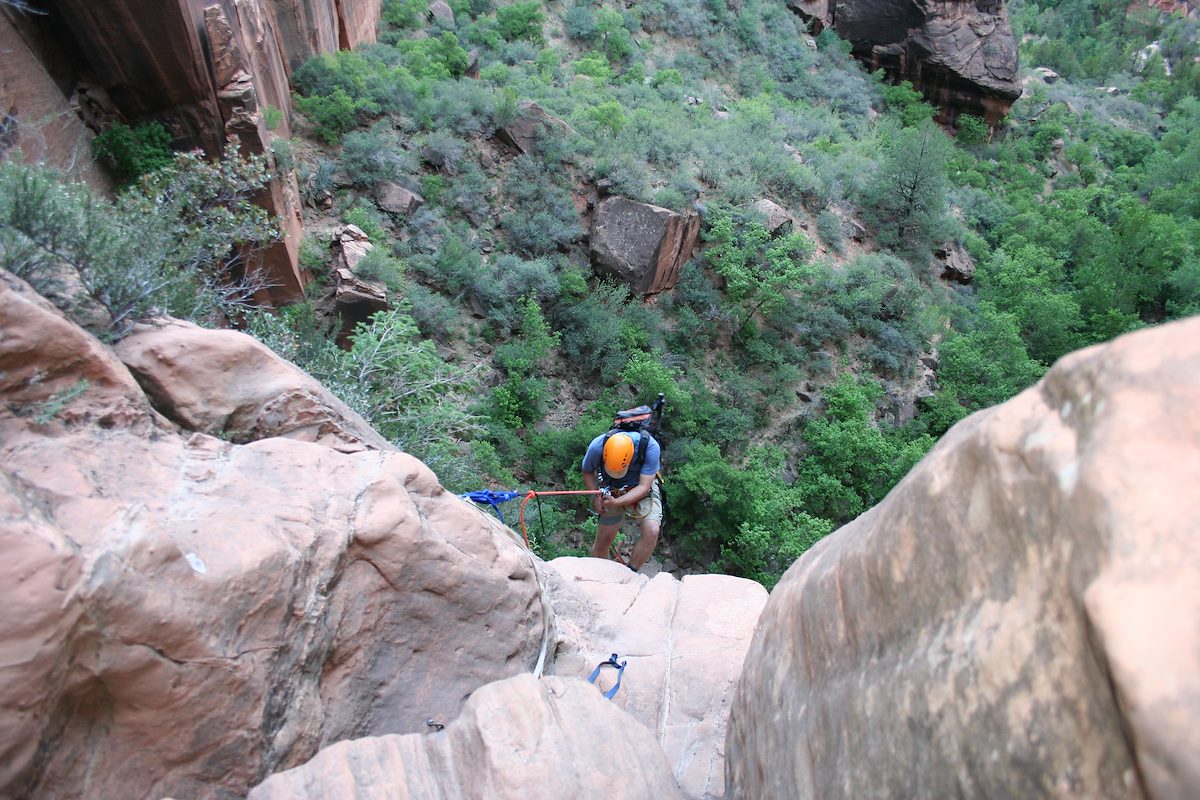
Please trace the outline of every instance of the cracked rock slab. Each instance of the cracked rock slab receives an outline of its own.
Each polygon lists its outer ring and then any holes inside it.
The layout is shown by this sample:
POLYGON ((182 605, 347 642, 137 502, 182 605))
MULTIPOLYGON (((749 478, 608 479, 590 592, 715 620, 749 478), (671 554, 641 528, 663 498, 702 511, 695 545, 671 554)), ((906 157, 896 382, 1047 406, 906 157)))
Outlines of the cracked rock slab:
MULTIPOLYGON (((663 572, 650 579, 611 561, 588 558, 560 558, 550 562, 549 594, 555 613, 558 634, 554 674, 584 676, 615 652, 628 663, 620 689, 612 701, 655 734, 686 797, 696 800, 724 797, 724 744, 729 707, 754 626, 767 598, 766 590, 755 582, 726 575, 695 575, 679 580, 663 572)), ((604 688, 611 687, 613 670, 606 670, 599 680, 604 688)))
POLYGON ((343 800, 350 797, 377 800, 562 800, 566 798, 642 798, 657 800, 678 800, 682 797, 666 759, 649 732, 583 680, 553 677, 538 680, 527 674, 486 685, 471 696, 458 719, 426 734, 374 737, 342 742, 325 749, 305 765, 273 776, 252 791, 248 800, 343 800))

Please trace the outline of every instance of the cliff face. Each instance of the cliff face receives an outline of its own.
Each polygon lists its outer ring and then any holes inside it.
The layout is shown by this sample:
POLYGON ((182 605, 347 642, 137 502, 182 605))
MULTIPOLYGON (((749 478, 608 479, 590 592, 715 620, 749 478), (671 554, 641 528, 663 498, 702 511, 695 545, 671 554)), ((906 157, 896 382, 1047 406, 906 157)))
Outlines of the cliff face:
MULTIPOLYGON (((133 122, 158 118, 173 133, 175 146, 219 154, 227 137, 237 134, 246 153, 270 154, 270 139, 290 136, 290 70, 313 54, 373 41, 381 0, 176 0, 120 0, 101 4, 80 0, 50 0, 46 15, 24 15, 10 9, 0 12, 0 43, 9 44, 0 74, 11 135, 0 137, 0 148, 22 147, 27 156, 67 169, 86 156, 90 134, 79 121, 80 116, 96 128, 104 117, 118 116, 133 122), (267 131, 261 110, 268 105, 284 110, 284 121, 275 131, 267 131)), ((301 297, 304 280, 296 261, 302 224, 294 175, 275 179, 259 203, 278 216, 285 239, 266 254, 272 301, 283 302, 301 297)), ((93 169, 84 176, 104 185, 93 169)))
POLYGON ((939 111, 939 121, 952 124, 960 114, 969 113, 993 124, 1005 115, 1021 93, 1018 71, 1017 47, 1003 0, 789 0, 789 6, 814 22, 818 28, 831 27, 852 44, 854 55, 872 68, 884 68, 894 80, 910 80, 939 111))

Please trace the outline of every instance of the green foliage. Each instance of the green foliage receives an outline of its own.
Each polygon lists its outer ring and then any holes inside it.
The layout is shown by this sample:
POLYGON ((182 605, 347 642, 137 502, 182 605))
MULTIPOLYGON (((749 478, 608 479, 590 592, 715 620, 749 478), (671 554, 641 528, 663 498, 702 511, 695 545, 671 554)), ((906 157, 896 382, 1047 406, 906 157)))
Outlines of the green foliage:
POLYGON ((374 247, 355 265, 354 272, 359 276, 365 279, 382 283, 392 292, 400 292, 404 286, 404 269, 403 264, 388 255, 382 247, 374 247))
POLYGON ((235 311, 264 286, 252 258, 257 249, 275 240, 277 233, 263 210, 250 201, 270 177, 262 158, 242 159, 235 144, 229 144, 221 162, 209 163, 198 153, 179 154, 171 164, 155 170, 111 202, 95 196, 81 185, 64 183, 52 172, 11 162, 0 162, 0 265, 62 302, 68 315, 80 310, 74 298, 61 298, 58 270, 67 268, 77 273, 83 297, 105 309, 111 321, 103 335, 120 338, 137 321, 162 312, 203 322, 235 311))
POLYGON ((987 141, 989 133, 987 124, 979 117, 968 114, 961 114, 957 120, 956 140, 959 144, 968 146, 981 144, 987 141))
POLYGON ((515 162, 504 184, 505 193, 513 202, 514 210, 501 218, 501 224, 517 252, 527 256, 548 255, 577 238, 581 233, 577 215, 569 193, 558 185, 544 167, 528 155, 521 155, 515 162))
POLYGON ((613 73, 607 58, 603 54, 596 52, 590 52, 570 64, 574 74, 588 77, 602 83, 606 83, 612 80, 613 73))
POLYGON ((371 189, 381 183, 394 181, 414 170, 413 157, 403 149, 397 136, 385 126, 379 126, 369 131, 352 131, 346 135, 342 144, 342 163, 347 175, 355 186, 371 189))
POLYGON ((269 130, 276 130, 284 119, 284 114, 280 109, 274 106, 268 105, 263 107, 262 111, 264 123, 269 130))
POLYGON ((383 244, 387 238, 387 234, 381 222, 379 213, 366 205, 352 205, 342 215, 343 221, 359 228, 365 233, 370 241, 377 246, 383 244))
POLYGON ((807 264, 813 250, 812 244, 801 234, 795 233, 773 240, 765 227, 757 222, 749 222, 737 227, 729 213, 718 211, 709 217, 705 240, 710 244, 705 253, 706 261, 726 280, 726 291, 730 298, 743 306, 741 322, 736 326, 739 331, 760 311, 768 311, 783 300, 785 290, 800 283, 811 274, 807 264))
POLYGON ((340 87, 335 87, 330 94, 305 97, 297 95, 292 99, 296 110, 313 121, 315 134, 330 144, 337 144, 343 135, 357 126, 361 116, 374 110, 376 106, 365 100, 356 100, 351 97, 340 87))
POLYGON ((877 236, 881 243, 902 248, 908 252, 919 254, 927 251, 931 243, 945 233, 947 176, 945 167, 951 151, 950 142, 932 122, 926 121, 918 127, 903 128, 885 141, 883 156, 878 169, 862 191, 863 214, 878 230, 877 236))
POLYGON ((520 302, 521 323, 518 337, 497 348, 495 362, 507 375, 506 381, 494 390, 491 399, 492 419, 511 429, 517 429, 541 420, 550 397, 548 381, 541 375, 540 368, 558 345, 560 338, 548 325, 537 302, 530 296, 520 302))
POLYGON ((436 37, 400 40, 394 46, 402 54, 404 66, 414 77, 432 79, 459 77, 464 73, 469 63, 468 52, 461 47, 456 36, 447 30, 436 37))
MULTIPOLYGON (((1019 320, 1012 314, 1000 311, 992 303, 985 301, 980 303, 977 315, 967 331, 951 333, 941 345, 938 375, 939 386, 967 413, 1002 402, 1031 385, 1043 374, 1045 368, 1030 358, 1020 335, 1019 320)), ((931 432, 940 435, 955 419, 945 414, 940 423, 931 428, 931 432)))
POLYGON ((384 0, 381 11, 381 18, 383 22, 400 29, 416 29, 423 26, 428 8, 428 4, 422 0, 384 0))
POLYGON ((116 122, 92 140, 93 153, 108 165, 119 182, 125 184, 171 163, 174 157, 170 147, 171 137, 160 122, 147 122, 132 128, 121 122, 116 122))
POLYGON ((530 0, 526 2, 518 2, 497 9, 496 16, 499 33, 506 41, 523 40, 539 45, 544 44, 543 27, 545 20, 542 5, 538 0, 530 0))
POLYGON ((873 381, 861 381, 849 373, 844 373, 825 390, 826 413, 805 426, 803 437, 809 449, 801 468, 799 481, 807 509, 818 516, 843 524, 879 501, 934 443, 928 435, 909 436, 897 429, 884 430, 872 422, 876 404, 883 394, 881 387, 873 381))
POLYGON ((883 88, 883 94, 888 110, 896 114, 901 122, 902 127, 922 127, 931 122, 935 109, 925 102, 920 92, 916 91, 910 81, 905 80, 896 85, 888 85, 883 88))

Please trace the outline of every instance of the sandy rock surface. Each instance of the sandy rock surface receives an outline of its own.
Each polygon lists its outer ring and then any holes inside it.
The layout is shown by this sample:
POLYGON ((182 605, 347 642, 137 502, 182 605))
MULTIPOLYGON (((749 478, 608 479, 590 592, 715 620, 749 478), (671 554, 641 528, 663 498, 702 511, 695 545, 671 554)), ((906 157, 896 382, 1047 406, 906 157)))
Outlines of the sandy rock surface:
POLYGON ((561 800, 565 798, 615 798, 669 800, 682 797, 667 762, 651 733, 583 680, 522 675, 485 686, 472 695, 460 717, 438 732, 369 738, 343 742, 326 749, 304 766, 273 776, 251 792, 248 800, 346 800, 357 798, 380 800, 561 800))
POLYGON ((1002 405, 957 424, 881 504, 818 544, 788 571, 765 608, 743 671, 730 725, 727 782, 731 796, 761 798, 1064 797, 1195 798, 1200 780, 1200 439, 1200 319, 1136 333, 1062 358, 1041 383, 1002 405))
POLYGON ((283 360, 251 336, 235 331, 206 329, 176 319, 139 326, 116 346, 116 352, 163 414, 187 430, 222 436, 238 444, 276 436, 320 444, 342 452, 394 449, 360 416, 301 369, 283 360))
MULTIPOLYGON (((556 618, 555 674, 587 677, 596 665, 615 652, 627 665, 620 688, 612 701, 652 732, 664 751, 685 796, 697 800, 724 797, 724 746, 729 708, 754 627, 768 593, 756 582, 725 575, 690 575, 681 581, 663 572, 652 578, 635 574, 615 562, 588 558, 560 558, 550 562, 549 596, 556 618)), ((616 671, 605 668, 597 681, 606 689, 612 687, 616 671)))

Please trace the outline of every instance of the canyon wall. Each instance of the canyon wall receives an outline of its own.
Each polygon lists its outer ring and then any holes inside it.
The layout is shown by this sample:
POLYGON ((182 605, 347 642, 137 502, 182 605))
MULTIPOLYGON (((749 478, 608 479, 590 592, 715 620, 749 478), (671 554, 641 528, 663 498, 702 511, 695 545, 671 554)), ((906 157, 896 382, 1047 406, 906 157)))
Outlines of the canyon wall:
MULTIPOLYGON (((89 157, 91 135, 114 118, 134 123, 156 119, 168 127, 176 149, 200 148, 212 157, 220 153, 228 137, 237 136, 244 153, 271 156, 271 140, 290 137, 290 70, 314 54, 373 41, 382 0, 121 0, 101 4, 80 0, 48 0, 44 13, 28 13, 9 8, 0 9, 0 44, 6 53, 0 71, 0 151, 20 147, 25 157, 77 175, 101 189, 111 188, 89 157), (284 111, 283 120, 272 130, 267 128, 262 110, 269 105, 284 111)), ((278 303, 301 298, 305 280, 297 261, 302 222, 294 173, 280 173, 258 202, 278 217, 283 240, 264 254, 271 301, 278 303)))

